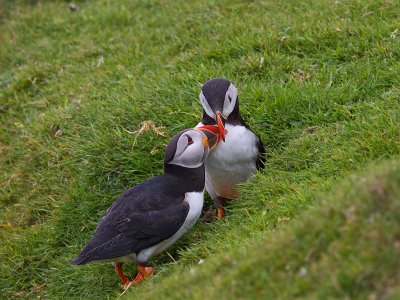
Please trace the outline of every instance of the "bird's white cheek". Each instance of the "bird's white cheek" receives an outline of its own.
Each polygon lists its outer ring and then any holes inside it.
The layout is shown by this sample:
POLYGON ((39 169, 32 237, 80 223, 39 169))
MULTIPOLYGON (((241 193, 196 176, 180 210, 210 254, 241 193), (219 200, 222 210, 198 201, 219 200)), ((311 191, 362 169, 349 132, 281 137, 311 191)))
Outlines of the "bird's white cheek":
POLYGON ((191 146, 190 146, 185 150, 183 154, 176 158, 170 163, 177 165, 178 165, 189 168, 196 168, 202 165, 203 161, 204 152, 203 147, 202 145, 196 146, 197 145, 193 145, 191 146))
POLYGON ((208 116, 214 119, 215 119, 215 115, 202 92, 201 92, 199 96, 201 104, 202 104, 204 110, 208 116))
POLYGON ((235 106, 237 99, 237 91, 236 87, 232 84, 231 84, 228 89, 225 96, 223 110, 223 114, 227 117, 231 114, 235 106))
POLYGON ((236 101, 234 100, 233 99, 231 103, 228 99, 225 99, 224 104, 223 111, 223 115, 227 117, 231 114, 234 108, 236 101))

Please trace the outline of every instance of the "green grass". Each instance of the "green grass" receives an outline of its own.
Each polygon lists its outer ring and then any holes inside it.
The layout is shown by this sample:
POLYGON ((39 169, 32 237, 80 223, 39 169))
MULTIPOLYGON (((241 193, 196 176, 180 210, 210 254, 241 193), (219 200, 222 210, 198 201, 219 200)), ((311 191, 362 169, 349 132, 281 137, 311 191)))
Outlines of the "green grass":
POLYGON ((0 31, 0 290, 4 298, 31 298, 40 296, 49 299, 116 298, 122 291, 110 264, 94 264, 81 267, 70 266, 70 262, 89 238, 103 212, 124 189, 162 171, 163 148, 174 133, 198 123, 201 113, 198 95, 202 83, 215 76, 230 78, 238 87, 243 117, 266 143, 268 159, 265 171, 242 186, 241 198, 231 204, 225 221, 209 224, 199 223, 173 249, 153 260, 156 276, 145 284, 124 294, 128 298, 158 296, 178 297, 185 295, 244 298, 259 295, 267 297, 340 298, 382 297, 399 294, 398 254, 391 245, 398 245, 398 203, 398 162, 368 169, 370 173, 339 186, 337 181, 349 181, 350 173, 370 163, 400 157, 400 26, 400 5, 398 1, 292 1, 243 2, 221 1, 78 1, 78 11, 69 13, 66 2, 5 2, 0 31), (381 181, 388 201, 377 205, 376 196, 367 191, 381 181), (164 136, 153 129, 138 133, 145 121, 152 121, 164 136), (370 231, 364 226, 376 210, 377 214, 370 231), (343 217, 354 210, 355 220, 343 217))
POLYGON ((281 225, 276 231, 265 233, 251 242, 240 246, 233 250, 204 258, 205 262, 200 266, 193 264, 189 270, 177 269, 171 275, 151 281, 148 285, 130 293, 132 299, 136 298, 155 299, 159 298, 194 299, 290 299, 298 298, 313 299, 339 298, 344 299, 397 299, 400 291, 399 280, 400 220, 400 162, 392 161, 378 167, 368 168, 362 175, 354 176, 339 185, 335 185, 331 191, 322 195, 309 197, 314 204, 294 220, 281 225))

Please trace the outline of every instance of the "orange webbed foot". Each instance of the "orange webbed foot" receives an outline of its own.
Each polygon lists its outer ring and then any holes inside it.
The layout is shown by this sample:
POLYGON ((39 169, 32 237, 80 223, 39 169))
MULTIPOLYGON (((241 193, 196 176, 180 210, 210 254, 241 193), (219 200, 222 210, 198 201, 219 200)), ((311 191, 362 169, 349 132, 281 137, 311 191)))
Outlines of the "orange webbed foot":
POLYGON ((218 207, 217 210, 217 215, 219 220, 223 219, 224 215, 225 217, 225 212, 224 208, 220 207, 218 207))
POLYGON ((147 279, 153 275, 154 271, 152 267, 146 267, 139 265, 137 266, 138 272, 138 273, 134 280, 131 282, 135 285, 136 285, 147 279))

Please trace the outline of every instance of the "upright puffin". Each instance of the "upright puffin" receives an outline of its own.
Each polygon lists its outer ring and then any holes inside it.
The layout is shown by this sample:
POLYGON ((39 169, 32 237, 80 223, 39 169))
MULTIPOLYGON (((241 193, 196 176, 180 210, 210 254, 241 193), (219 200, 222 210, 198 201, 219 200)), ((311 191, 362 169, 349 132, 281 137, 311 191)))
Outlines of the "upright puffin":
POLYGON ((210 147, 214 147, 218 139, 216 134, 209 130, 202 131, 202 127, 183 131, 174 136, 167 146, 164 158, 164 174, 149 179, 125 191, 107 210, 99 222, 92 238, 75 259, 71 262, 76 265, 81 265, 93 261, 112 262, 116 272, 124 285, 128 287, 132 284, 137 284, 153 274, 153 269, 147 266, 148 260, 171 246, 194 225, 201 213, 204 197, 205 173, 204 162, 208 156, 210 147), (136 278, 132 281, 128 280, 122 269, 122 263, 135 263, 138 271, 136 278))
POLYGON ((224 208, 227 201, 237 198, 238 194, 237 188, 237 184, 246 181, 255 171, 263 168, 265 160, 265 150, 262 142, 259 136, 248 127, 240 115, 238 95, 236 87, 228 80, 220 78, 215 78, 206 82, 203 86, 199 95, 200 101, 203 107, 203 117, 201 121, 197 126, 211 125, 218 126, 221 138, 226 143, 219 143, 216 147, 210 154, 205 164, 206 174, 205 183, 206 189, 217 207, 219 219, 223 218, 225 212, 224 208))

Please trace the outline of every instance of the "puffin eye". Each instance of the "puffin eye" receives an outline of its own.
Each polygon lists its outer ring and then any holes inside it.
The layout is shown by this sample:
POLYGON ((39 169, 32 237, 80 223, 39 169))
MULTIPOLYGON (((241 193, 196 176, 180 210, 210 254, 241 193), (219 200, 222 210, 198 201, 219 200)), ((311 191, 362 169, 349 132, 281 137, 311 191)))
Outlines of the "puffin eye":
POLYGON ((188 141, 188 145, 194 144, 193 143, 193 139, 189 136, 187 136, 188 141))
POLYGON ((232 98, 231 95, 228 95, 228 99, 230 103, 232 102, 232 98))

